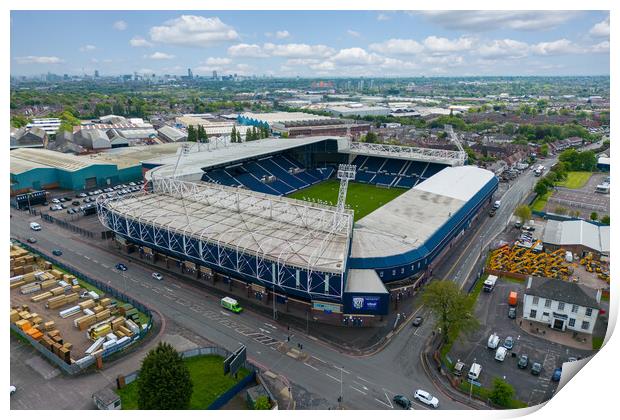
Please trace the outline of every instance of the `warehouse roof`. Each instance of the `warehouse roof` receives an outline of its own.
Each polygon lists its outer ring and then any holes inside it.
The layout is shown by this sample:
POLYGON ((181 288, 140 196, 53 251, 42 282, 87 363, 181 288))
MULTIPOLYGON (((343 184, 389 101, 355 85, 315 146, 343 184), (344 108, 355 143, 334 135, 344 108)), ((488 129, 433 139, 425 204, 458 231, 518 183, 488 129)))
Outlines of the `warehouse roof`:
POLYGON ((495 176, 492 172, 473 166, 461 166, 457 167, 448 167, 356 222, 354 229, 351 257, 359 258, 385 257, 404 253, 420 247, 437 231, 446 223, 495 176))
POLYGON ((158 145, 137 146, 107 150, 87 157, 99 161, 117 165, 119 169, 139 165, 146 160, 160 158, 166 156, 175 156, 178 150, 182 147, 183 143, 166 143, 158 145))
POLYGON ((22 150, 18 149, 10 151, 11 161, 11 174, 17 174, 22 173, 32 169, 43 168, 55 168, 70 171, 76 171, 90 166, 96 164, 110 164, 110 162, 105 162, 96 160, 89 157, 72 155, 44 149, 34 149, 22 150))
POLYGON ((598 290, 589 288, 583 285, 558 279, 539 277, 532 277, 528 282, 525 292, 526 295, 535 296, 544 298, 596 309, 600 308, 599 303, 597 300, 598 294, 598 290))
POLYGON ((265 122, 268 124, 301 121, 305 121, 324 120, 328 117, 301 112, 282 112, 260 113, 245 112, 247 113, 240 114, 240 117, 265 122))
POLYGON ((162 134, 173 141, 176 142, 182 139, 187 139, 187 134, 184 132, 174 127, 168 126, 167 125, 160 127, 158 130, 159 133, 162 134))
POLYGON ((582 220, 564 221, 548 220, 543 235, 543 243, 545 243, 562 246, 571 245, 581 245, 601 253, 609 253, 610 249, 610 226, 599 226, 582 220))

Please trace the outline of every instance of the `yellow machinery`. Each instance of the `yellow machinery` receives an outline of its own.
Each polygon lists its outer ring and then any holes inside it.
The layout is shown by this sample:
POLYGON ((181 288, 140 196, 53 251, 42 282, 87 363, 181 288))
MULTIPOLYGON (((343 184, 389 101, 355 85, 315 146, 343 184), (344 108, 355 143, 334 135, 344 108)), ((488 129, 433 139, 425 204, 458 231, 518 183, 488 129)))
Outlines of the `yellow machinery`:
POLYGON ((489 264, 489 268, 495 270, 528 275, 551 277, 555 278, 568 279, 573 270, 571 266, 564 260, 565 250, 561 248, 550 253, 536 251, 536 247, 540 246, 540 241, 538 241, 528 248, 515 245, 512 246, 504 245, 492 251, 490 255, 489 264))

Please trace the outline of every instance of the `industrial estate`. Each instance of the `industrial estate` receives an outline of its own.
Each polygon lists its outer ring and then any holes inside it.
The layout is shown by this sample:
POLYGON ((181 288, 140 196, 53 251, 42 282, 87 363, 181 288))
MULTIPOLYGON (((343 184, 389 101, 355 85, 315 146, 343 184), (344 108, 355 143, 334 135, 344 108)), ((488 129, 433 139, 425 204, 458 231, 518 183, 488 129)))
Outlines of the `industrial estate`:
MULTIPOLYGON (((210 72, 204 77, 189 69, 183 76, 149 73, 22 76, 12 69, 10 171, 11 182, 10 247, 11 409, 481 409, 517 409, 544 403, 567 381, 562 369, 582 364, 602 347, 608 326, 610 279, 610 192, 609 77, 332 77, 266 77, 210 72)), ((182 16, 198 23, 201 16, 182 16)))

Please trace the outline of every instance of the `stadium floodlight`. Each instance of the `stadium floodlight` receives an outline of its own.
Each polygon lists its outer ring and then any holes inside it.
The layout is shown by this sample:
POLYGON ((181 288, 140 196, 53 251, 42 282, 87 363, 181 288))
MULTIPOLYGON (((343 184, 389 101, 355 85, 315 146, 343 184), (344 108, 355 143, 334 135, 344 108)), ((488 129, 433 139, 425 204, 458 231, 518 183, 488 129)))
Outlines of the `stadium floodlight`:
POLYGON ((341 180, 340 184, 338 200, 337 205, 338 213, 341 213, 345 207, 346 197, 348 186, 349 181, 355 179, 356 173, 356 166, 348 164, 340 164, 338 170, 337 174, 337 178, 341 180))

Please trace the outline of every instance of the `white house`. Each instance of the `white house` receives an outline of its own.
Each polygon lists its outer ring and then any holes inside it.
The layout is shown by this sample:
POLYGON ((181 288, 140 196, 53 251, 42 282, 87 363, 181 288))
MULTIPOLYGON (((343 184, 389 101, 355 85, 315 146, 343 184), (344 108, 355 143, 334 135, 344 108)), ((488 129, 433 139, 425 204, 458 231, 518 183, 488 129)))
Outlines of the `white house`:
POLYGON ((599 314, 600 306, 601 291, 571 282, 555 279, 536 277, 529 277, 524 295, 523 312, 523 319, 542 323, 560 331, 571 330, 577 332, 591 334, 599 314))

